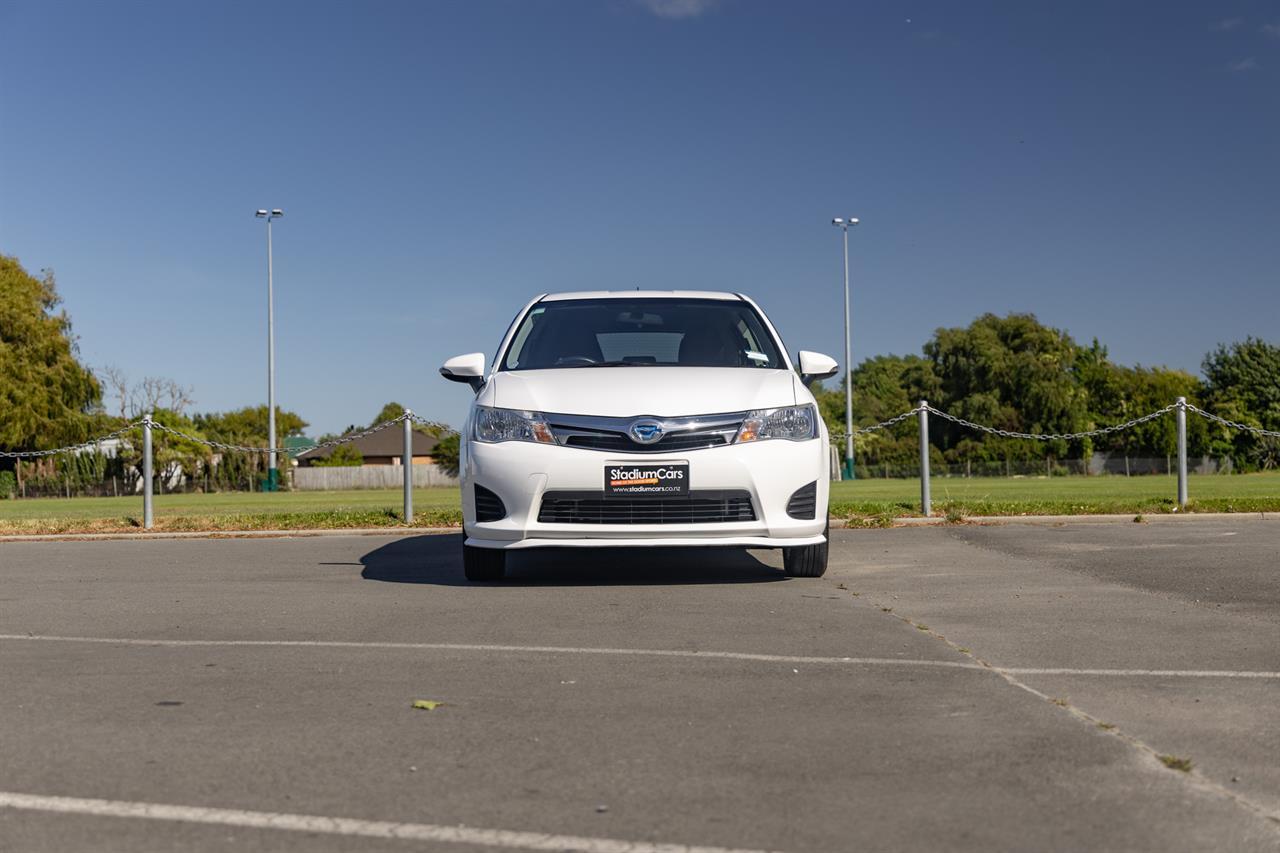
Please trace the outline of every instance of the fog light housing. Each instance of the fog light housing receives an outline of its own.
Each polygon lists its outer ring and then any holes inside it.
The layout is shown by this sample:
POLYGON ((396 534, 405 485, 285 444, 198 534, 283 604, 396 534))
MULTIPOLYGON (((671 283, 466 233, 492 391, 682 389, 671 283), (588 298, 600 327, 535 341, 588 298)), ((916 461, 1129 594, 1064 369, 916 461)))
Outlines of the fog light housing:
POLYGON ((816 506, 817 482, 814 481, 795 491, 789 499, 786 509, 787 514, 792 518, 802 520, 811 520, 816 518, 816 506))
POLYGON ((486 522, 499 521, 507 515, 507 511, 503 502, 497 494, 479 485, 474 485, 474 494, 477 522, 486 522))

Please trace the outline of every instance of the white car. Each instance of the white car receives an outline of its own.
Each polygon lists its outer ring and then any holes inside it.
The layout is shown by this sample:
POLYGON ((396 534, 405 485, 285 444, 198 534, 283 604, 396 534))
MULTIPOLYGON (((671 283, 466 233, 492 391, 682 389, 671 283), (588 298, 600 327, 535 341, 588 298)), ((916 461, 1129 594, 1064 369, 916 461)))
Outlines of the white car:
POLYGON ((829 480, 828 434, 807 384, 836 373, 836 361, 818 353, 799 352, 798 376, 776 331, 753 301, 739 294, 686 291, 619 291, 551 294, 536 297, 514 318, 488 371, 483 352, 448 359, 439 372, 449 380, 468 383, 476 392, 460 441, 465 575, 475 582, 501 579, 508 550, 545 547, 724 546, 783 549, 786 573, 815 578, 826 572, 829 480))

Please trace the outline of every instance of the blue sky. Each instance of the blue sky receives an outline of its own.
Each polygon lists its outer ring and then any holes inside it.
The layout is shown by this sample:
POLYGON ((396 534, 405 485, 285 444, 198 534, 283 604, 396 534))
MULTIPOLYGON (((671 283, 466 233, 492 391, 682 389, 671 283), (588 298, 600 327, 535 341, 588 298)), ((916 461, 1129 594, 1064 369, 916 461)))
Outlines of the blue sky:
POLYGON ((1100 337, 1118 361, 1197 369, 1207 349, 1251 334, 1276 340, 1280 309, 1280 3, 852 3, 677 0, 514 0, 510 2, 0 2, 0 26, 9 36, 0 59, 0 251, 56 273, 86 361, 191 385, 200 411, 233 408, 265 401, 265 234, 254 208, 283 207, 275 232, 279 401, 325 432, 369 420, 388 399, 460 424, 469 392, 436 377, 436 366, 453 353, 492 349, 516 309, 538 291, 644 287, 742 290, 756 297, 779 325, 789 347, 841 353, 841 256, 833 215, 862 217, 852 237, 855 357, 917 351, 935 327, 966 324, 981 312, 1031 311, 1083 341, 1100 337))

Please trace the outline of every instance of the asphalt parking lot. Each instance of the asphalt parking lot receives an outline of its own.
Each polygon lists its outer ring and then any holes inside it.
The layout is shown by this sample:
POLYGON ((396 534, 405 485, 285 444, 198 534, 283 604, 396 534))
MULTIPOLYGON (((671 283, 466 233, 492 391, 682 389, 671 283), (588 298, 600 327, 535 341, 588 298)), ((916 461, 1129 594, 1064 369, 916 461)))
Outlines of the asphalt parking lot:
POLYGON ((1280 833, 1280 522, 1191 520, 1158 525, 964 526, 833 532, 832 568, 822 580, 786 579, 774 552, 552 552, 519 556, 506 583, 468 586, 461 578, 458 535, 19 543, 0 544, 0 850, 581 850, 589 853, 702 850, 1278 850, 1280 833))

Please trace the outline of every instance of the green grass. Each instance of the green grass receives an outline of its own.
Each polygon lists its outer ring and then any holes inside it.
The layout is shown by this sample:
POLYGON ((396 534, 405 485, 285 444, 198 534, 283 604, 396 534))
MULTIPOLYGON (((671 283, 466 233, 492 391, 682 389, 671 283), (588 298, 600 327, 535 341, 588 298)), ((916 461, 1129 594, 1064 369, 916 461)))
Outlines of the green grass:
MULTIPOLYGON (((953 519, 970 516, 1106 514, 1147 515, 1176 512, 1176 476, 1108 477, 961 478, 933 477, 931 484, 933 514, 953 519)), ((884 526, 897 517, 919 515, 920 480, 865 479, 831 484, 831 514, 865 526, 884 526)), ((1225 476, 1191 476, 1188 483, 1189 512, 1245 512, 1280 511, 1280 472, 1225 476)))
MULTIPOLYGON (((1122 477, 1095 477, 932 479, 933 513, 953 521, 972 516, 1106 513, 1147 516, 1175 511, 1176 478, 1166 476, 1122 477)), ((362 490, 358 491, 155 495, 156 530, 300 529, 402 526, 400 490, 362 490)), ((42 533, 131 531, 140 529, 141 497, 114 498, 54 498, 0 501, 0 533, 42 533)), ((895 518, 919 515, 919 480, 868 479, 832 484, 831 514, 859 526, 890 526, 895 518)), ((1280 473, 1227 476, 1192 476, 1189 483, 1190 511, 1237 512, 1280 511, 1280 473)), ((455 487, 414 490, 415 527, 460 524, 459 493, 455 487)))
POLYGON ((1188 758, 1171 755, 1162 754, 1157 757, 1165 767, 1182 772, 1189 773, 1193 768, 1193 762, 1188 758))
MULTIPOLYGON (((156 495, 154 501, 155 530, 302 529, 403 526, 401 490, 352 490, 321 492, 235 493, 156 495)), ((113 498, 52 498, 0 501, 0 533, 110 532, 140 530, 142 507, 141 496, 113 498)), ((415 527, 454 525, 461 523, 459 492, 455 487, 414 490, 415 527)))

